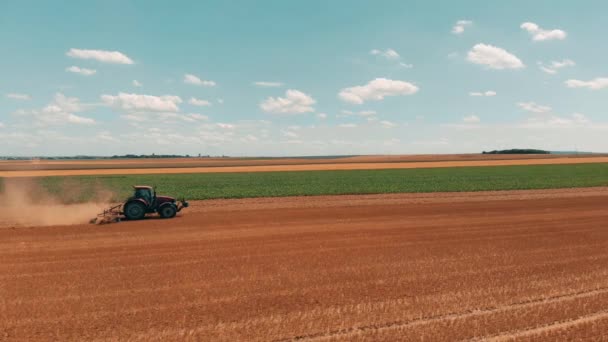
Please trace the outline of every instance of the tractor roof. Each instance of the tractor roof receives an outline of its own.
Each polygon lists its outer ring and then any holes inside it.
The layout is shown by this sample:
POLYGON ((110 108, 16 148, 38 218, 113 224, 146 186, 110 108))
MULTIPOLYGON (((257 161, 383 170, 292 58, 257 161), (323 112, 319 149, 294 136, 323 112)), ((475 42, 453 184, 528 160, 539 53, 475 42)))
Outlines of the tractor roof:
POLYGON ((139 185, 133 185, 133 188, 136 189, 148 189, 152 190, 152 187, 151 186, 139 185))

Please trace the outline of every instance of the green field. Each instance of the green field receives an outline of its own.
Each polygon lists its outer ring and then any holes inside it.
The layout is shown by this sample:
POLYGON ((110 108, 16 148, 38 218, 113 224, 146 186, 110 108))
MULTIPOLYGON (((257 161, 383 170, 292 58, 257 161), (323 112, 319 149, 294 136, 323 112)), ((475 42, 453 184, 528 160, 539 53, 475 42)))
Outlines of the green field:
POLYGON ((602 186, 608 186, 608 162, 595 164, 514 166, 438 168, 420 169, 364 170, 330 171, 226 173, 151 175, 49 177, 37 179, 43 187, 66 202, 84 201, 95 196, 100 189, 111 190, 114 194, 114 200, 121 200, 130 193, 132 184, 155 185, 159 194, 164 194, 196 200, 202 199, 318 195, 392 193, 477 191, 490 190, 539 189, 602 186))

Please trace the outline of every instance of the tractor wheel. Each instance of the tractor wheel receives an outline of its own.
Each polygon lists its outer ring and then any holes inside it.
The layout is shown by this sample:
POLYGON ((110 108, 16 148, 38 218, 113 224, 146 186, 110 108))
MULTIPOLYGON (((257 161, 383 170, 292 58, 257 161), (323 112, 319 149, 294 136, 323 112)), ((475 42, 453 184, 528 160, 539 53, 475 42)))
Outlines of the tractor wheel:
POLYGON ((124 211, 125 217, 129 220, 136 220, 143 219, 145 215, 146 211, 144 204, 139 202, 130 202, 125 205, 124 211))
POLYGON ((158 211, 161 218, 172 218, 176 215, 177 211, 176 206, 172 204, 170 205, 165 205, 160 208, 159 209, 158 211))

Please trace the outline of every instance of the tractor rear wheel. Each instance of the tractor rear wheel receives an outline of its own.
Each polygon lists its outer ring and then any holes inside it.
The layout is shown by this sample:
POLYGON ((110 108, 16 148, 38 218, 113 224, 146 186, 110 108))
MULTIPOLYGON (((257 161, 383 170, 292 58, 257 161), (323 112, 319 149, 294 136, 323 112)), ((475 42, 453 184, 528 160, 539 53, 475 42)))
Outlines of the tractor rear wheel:
POLYGON ((125 205, 124 212, 126 218, 130 220, 136 220, 143 219, 145 215, 146 211, 144 204, 140 202, 130 202, 125 205))
POLYGON ((165 205, 160 208, 159 209, 158 211, 161 218, 172 218, 176 215, 177 211, 177 208, 172 204, 168 205, 165 205))

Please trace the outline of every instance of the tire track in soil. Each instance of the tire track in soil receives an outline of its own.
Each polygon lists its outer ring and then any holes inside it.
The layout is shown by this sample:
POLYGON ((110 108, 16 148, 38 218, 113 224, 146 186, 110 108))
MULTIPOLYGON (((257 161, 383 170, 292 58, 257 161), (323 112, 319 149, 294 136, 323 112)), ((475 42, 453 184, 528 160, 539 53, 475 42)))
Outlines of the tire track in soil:
MULTIPOLYGON (((608 293, 608 287, 604 287, 596 289, 537 299, 519 302, 494 308, 470 310, 462 312, 427 317, 406 321, 397 321, 380 324, 353 327, 345 329, 336 330, 325 333, 321 333, 295 336, 290 338, 274 340, 277 342, 300 341, 319 341, 337 338, 345 338, 362 332, 375 331, 379 332, 408 327, 413 327, 448 320, 463 319, 530 307, 548 304, 558 303, 581 298, 592 297, 596 295, 608 293)), ((608 310, 598 315, 598 319, 608 315, 608 310)), ((547 327, 535 328, 541 332, 552 325, 545 326, 547 327)), ((508 338, 509 334, 518 334, 515 332, 504 335, 508 338)), ((524 334, 528 330, 518 332, 524 334)), ((534 332, 534 329, 529 330, 534 332)))

